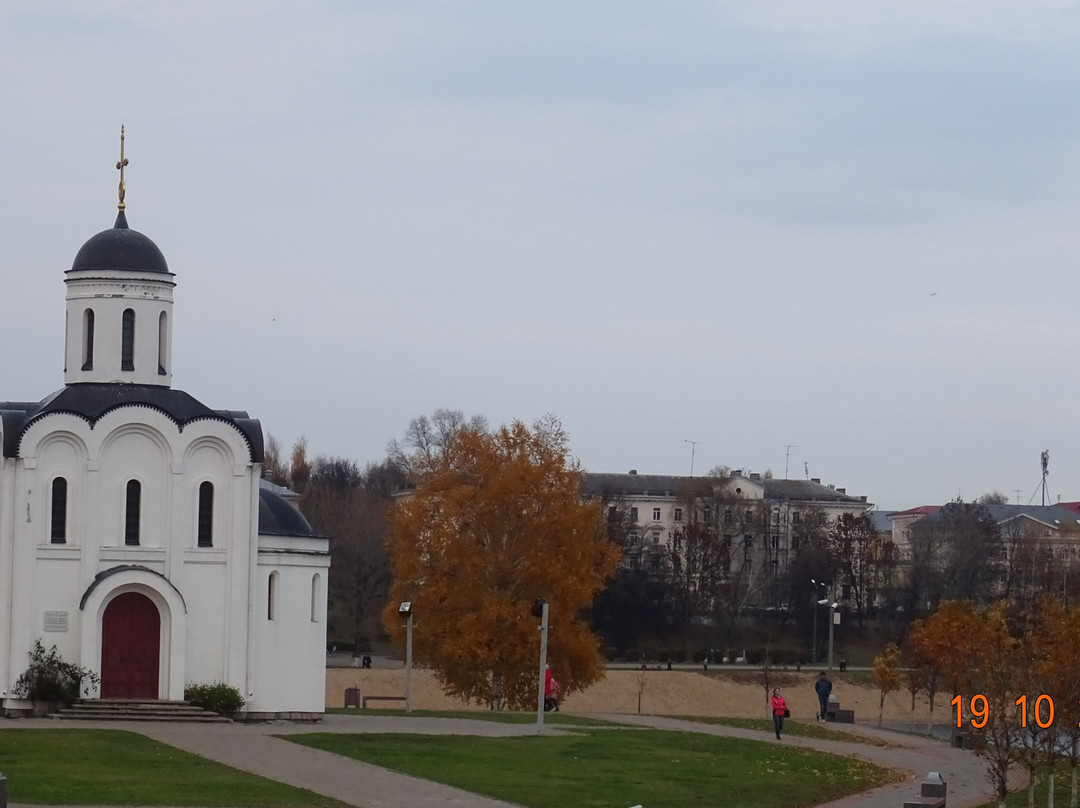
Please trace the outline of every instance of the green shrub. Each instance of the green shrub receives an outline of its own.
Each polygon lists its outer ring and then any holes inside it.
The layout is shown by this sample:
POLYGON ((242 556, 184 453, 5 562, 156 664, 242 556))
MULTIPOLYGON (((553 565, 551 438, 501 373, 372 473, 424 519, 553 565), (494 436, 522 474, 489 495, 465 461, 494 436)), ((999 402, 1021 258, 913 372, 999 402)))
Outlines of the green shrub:
POLYGON ((190 684, 185 687, 184 697, 187 702, 207 710, 224 715, 232 716, 243 707, 245 702, 240 690, 233 686, 220 682, 215 682, 210 684, 190 684))
POLYGON ((55 645, 47 652, 39 639, 35 639, 33 650, 29 653, 30 665, 18 678, 13 688, 15 697, 41 701, 71 702, 79 698, 80 690, 86 695, 101 682, 97 674, 89 670, 63 660, 55 645))

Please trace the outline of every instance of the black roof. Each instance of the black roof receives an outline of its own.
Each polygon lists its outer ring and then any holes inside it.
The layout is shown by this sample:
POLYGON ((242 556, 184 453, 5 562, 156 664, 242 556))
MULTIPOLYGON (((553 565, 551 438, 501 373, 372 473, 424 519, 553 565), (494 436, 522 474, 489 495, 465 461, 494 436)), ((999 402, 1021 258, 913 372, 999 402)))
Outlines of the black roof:
POLYGON ((764 478, 754 481, 764 486, 766 499, 814 501, 836 503, 846 503, 867 505, 865 497, 856 497, 840 491, 832 486, 824 485, 814 480, 803 480, 764 478))
POLYGON ((248 445, 252 462, 263 462, 263 439, 261 425, 257 419, 249 418, 246 412, 230 410, 212 410, 185 392, 171 388, 145 385, 91 383, 69 385, 40 402, 0 402, 0 421, 3 425, 3 457, 17 457, 23 433, 32 423, 51 414, 68 413, 82 417, 93 426, 107 412, 122 406, 145 406, 161 412, 173 420, 181 430, 189 423, 206 419, 222 421, 233 426, 241 433, 248 445))
POLYGON ((157 273, 170 274, 164 255, 154 242, 146 236, 129 228, 124 211, 120 210, 113 228, 100 232, 86 241, 75 257, 71 271, 88 270, 130 270, 157 273))
MULTIPOLYGON (((625 496, 646 496, 658 497, 695 495, 706 496, 711 494, 716 486, 744 479, 740 477, 725 478, 676 476, 644 474, 587 473, 583 474, 583 492, 587 496, 609 499, 625 496)), ((761 477, 747 480, 751 483, 764 487, 765 498, 772 500, 817 502, 837 504, 867 505, 865 498, 852 496, 831 487, 812 480, 783 480, 761 477)))
POLYGON ((595 473, 585 472, 583 476, 582 487, 586 496, 608 499, 624 496, 677 496, 696 492, 700 495, 710 492, 716 481, 710 478, 645 474, 595 473))
POLYGON ((258 531, 260 535, 271 535, 297 537, 319 537, 302 513, 284 497, 275 491, 264 479, 260 484, 259 501, 258 531))

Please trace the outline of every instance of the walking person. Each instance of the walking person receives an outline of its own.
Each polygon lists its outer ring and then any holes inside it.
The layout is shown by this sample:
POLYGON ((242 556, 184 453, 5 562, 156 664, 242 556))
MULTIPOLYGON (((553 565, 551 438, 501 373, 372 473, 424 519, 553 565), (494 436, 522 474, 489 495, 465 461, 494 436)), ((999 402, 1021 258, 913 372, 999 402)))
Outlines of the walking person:
POLYGON ((774 688, 771 699, 771 705, 773 716, 776 738, 781 740, 781 734, 784 719, 791 715, 785 700, 782 695, 779 688, 774 688))
POLYGON ((815 684, 815 691, 819 699, 820 709, 818 720, 823 722, 826 721, 828 701, 832 688, 832 683, 823 670, 815 684))
POLYGON ((549 666, 547 666, 545 673, 545 695, 544 697, 545 711, 559 711, 558 702, 558 694, 559 690, 558 685, 549 666))

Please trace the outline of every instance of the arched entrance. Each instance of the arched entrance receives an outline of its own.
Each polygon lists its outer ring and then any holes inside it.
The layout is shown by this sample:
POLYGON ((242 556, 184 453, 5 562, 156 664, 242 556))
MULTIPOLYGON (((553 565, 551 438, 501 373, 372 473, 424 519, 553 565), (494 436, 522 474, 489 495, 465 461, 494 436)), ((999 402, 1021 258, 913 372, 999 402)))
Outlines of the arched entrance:
POLYGON ((115 597, 105 609, 102 620, 101 674, 101 698, 159 698, 160 615, 157 606, 145 595, 135 592, 126 592, 115 597))

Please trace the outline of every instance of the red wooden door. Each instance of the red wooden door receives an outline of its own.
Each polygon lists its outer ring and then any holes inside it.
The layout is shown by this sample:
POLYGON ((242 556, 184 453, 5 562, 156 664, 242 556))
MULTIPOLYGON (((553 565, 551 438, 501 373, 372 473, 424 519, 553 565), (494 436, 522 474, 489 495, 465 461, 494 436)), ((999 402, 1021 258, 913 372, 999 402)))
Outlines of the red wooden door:
POLYGON ((149 598, 139 593, 129 592, 115 597, 106 608, 102 624, 101 698, 158 698, 160 631, 160 616, 157 608, 149 598))

